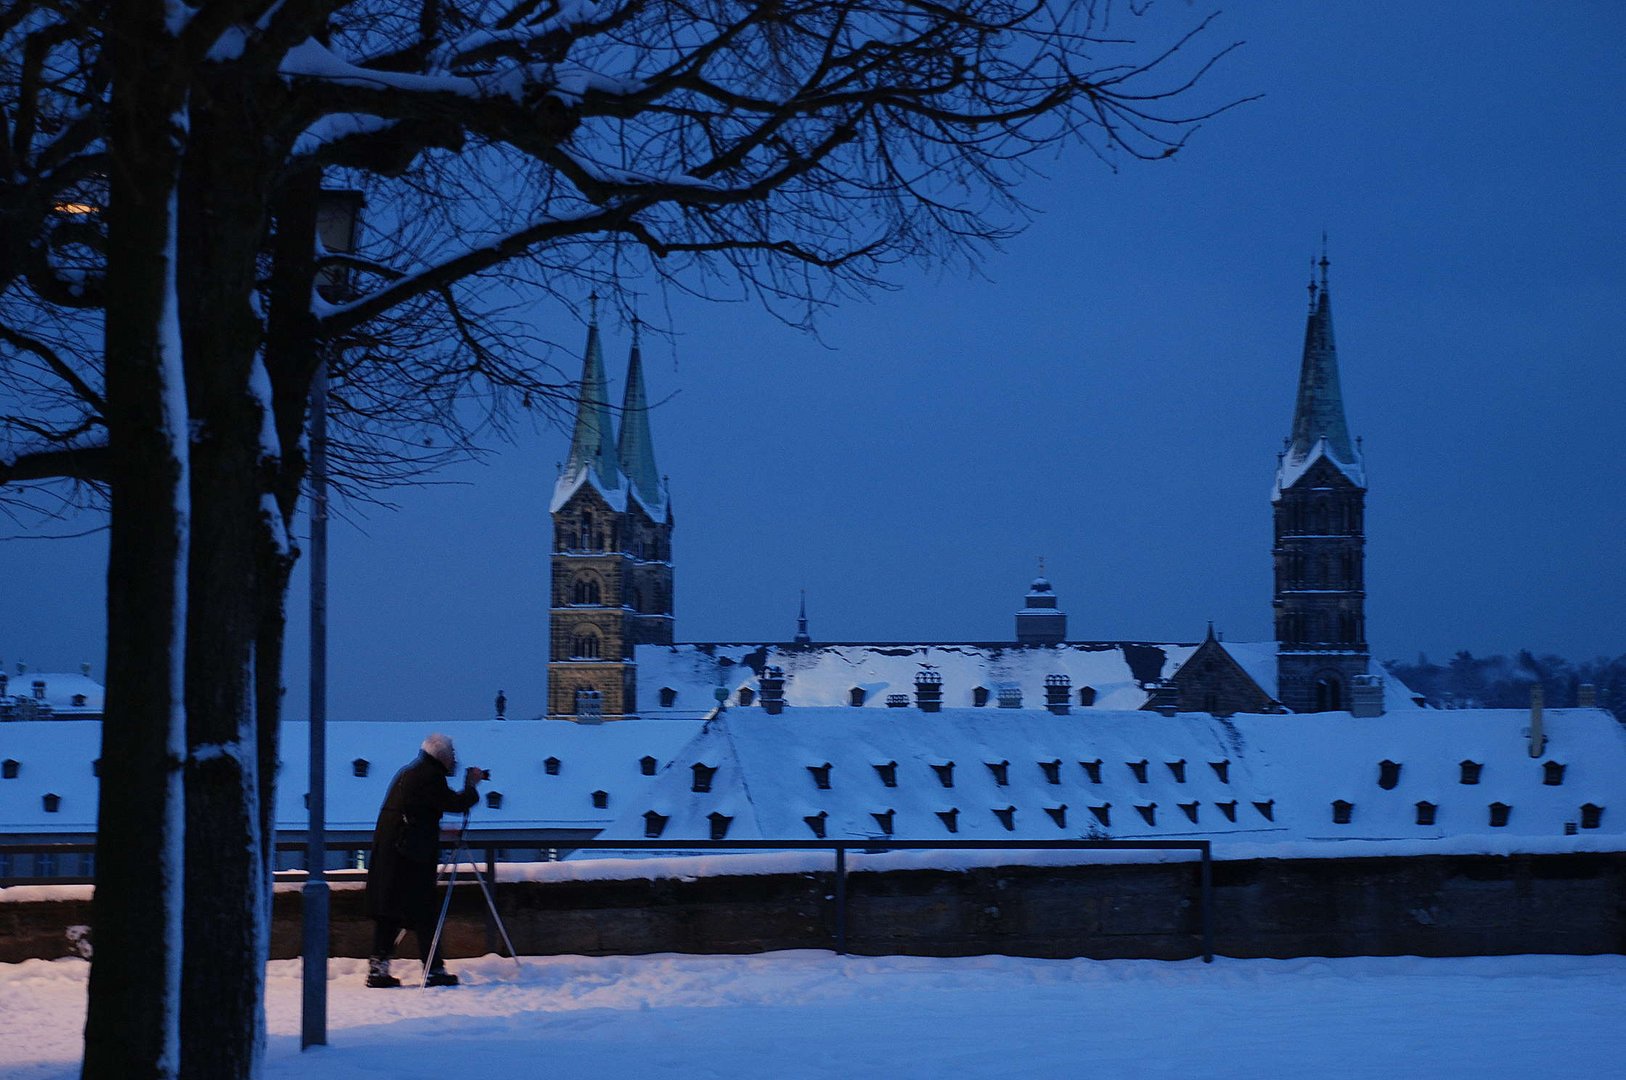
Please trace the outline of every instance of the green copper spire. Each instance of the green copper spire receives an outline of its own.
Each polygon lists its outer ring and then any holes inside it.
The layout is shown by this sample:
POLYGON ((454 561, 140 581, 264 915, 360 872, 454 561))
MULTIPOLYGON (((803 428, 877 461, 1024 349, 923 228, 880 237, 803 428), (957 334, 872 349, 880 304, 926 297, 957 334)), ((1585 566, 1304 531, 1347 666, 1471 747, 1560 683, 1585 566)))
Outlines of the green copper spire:
POLYGON ((648 416, 649 408, 642 369, 638 326, 635 322, 623 403, 618 453, 619 464, 633 491, 647 508, 653 509, 665 503, 654 456, 648 416))
POLYGON ((612 424, 608 403, 606 380, 596 316, 596 295, 593 314, 589 326, 578 403, 578 409, 571 448, 561 479, 575 479, 584 469, 592 468, 601 487, 612 489, 620 486, 612 424))
POLYGON ((1346 423, 1334 341, 1327 275, 1329 263, 1324 249, 1319 263, 1320 275, 1319 289, 1314 279, 1310 285, 1311 305, 1307 323, 1297 400, 1287 454, 1289 463, 1302 461, 1310 455, 1324 436, 1327 441, 1327 452, 1338 462, 1355 465, 1358 461, 1346 423))

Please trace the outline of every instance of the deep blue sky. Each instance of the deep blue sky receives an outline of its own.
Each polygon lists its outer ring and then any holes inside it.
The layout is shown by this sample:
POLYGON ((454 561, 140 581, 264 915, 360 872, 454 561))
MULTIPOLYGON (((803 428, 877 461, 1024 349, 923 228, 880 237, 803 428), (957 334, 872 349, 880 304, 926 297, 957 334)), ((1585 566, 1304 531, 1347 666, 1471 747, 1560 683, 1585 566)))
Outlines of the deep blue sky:
MULTIPOLYGON (((1310 256, 1330 233, 1335 324, 1352 431, 1364 435, 1369 467, 1368 628, 1380 658, 1529 649, 1578 657, 1626 652, 1626 575, 1620 567, 1626 484, 1619 434, 1626 409, 1626 349, 1618 324, 1626 288, 1625 7, 1615 4, 1252 3, 1223 15, 1214 40, 1248 42, 1213 76, 1215 92, 1266 96, 1206 126, 1174 160, 1110 173, 1085 153, 1062 156, 1025 193, 1043 212, 1025 234, 985 261, 983 277, 900 270, 896 290, 828 313, 821 343, 784 328, 748 305, 672 304, 673 340, 645 342, 652 395, 672 398, 653 415, 658 465, 672 477, 679 640, 787 639, 804 585, 816 639, 1002 639, 1042 553, 1077 638, 1197 639, 1209 618, 1233 639, 1270 636, 1269 482, 1293 406, 1310 256)), ((458 483, 396 493, 401 509, 333 528, 331 716, 422 719, 483 714, 500 686, 519 717, 544 709, 549 491, 569 436, 542 430, 442 479, 458 483)), ((0 656, 58 670, 102 657, 104 539, 0 543, 0 656)), ((288 674, 290 718, 305 716, 304 635, 296 625, 288 674)), ((580 341, 570 312, 538 310, 537 321, 555 340, 580 341)), ((630 335, 605 325, 612 380, 620 381, 630 335)), ((303 577, 291 613, 303 623, 303 577)))

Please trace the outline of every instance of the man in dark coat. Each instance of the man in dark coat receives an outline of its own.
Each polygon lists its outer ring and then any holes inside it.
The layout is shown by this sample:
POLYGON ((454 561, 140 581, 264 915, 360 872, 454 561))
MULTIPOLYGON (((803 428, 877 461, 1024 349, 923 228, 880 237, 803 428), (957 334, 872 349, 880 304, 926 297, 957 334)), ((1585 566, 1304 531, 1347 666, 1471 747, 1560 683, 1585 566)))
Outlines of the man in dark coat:
POLYGON ((476 788, 483 771, 473 766, 465 770, 462 791, 453 790, 446 780, 456 769, 456 757, 451 738, 435 733, 424 740, 417 758, 398 772, 390 784, 376 823, 367 882, 368 906, 376 926, 367 982, 368 987, 394 987, 401 983, 389 973, 395 947, 406 928, 415 931, 428 985, 456 986, 458 977, 446 971, 439 955, 431 955, 436 920, 435 891, 441 846, 440 822, 443 812, 464 812, 478 800, 476 788))

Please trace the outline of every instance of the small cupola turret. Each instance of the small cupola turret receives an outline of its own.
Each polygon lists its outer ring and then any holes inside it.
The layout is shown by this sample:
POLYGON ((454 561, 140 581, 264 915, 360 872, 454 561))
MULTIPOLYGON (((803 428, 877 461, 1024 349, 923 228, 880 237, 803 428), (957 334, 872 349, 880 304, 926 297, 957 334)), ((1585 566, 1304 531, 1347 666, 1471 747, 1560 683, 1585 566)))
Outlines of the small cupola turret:
POLYGON ((1025 598, 1025 607, 1016 613, 1016 640, 1019 645, 1046 645, 1062 643, 1066 638, 1066 614, 1059 609, 1058 599, 1052 584, 1044 575, 1044 560, 1040 558, 1040 575, 1033 581, 1025 598))

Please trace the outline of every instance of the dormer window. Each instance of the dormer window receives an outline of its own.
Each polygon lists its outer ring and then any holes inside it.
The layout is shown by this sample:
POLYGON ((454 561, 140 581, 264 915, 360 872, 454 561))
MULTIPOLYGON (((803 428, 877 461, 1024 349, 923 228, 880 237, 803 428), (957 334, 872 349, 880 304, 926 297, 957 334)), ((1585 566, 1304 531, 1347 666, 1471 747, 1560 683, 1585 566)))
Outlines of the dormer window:
POLYGON ((664 708, 670 708, 674 706, 678 695, 677 690, 671 687, 662 687, 659 692, 659 698, 660 706, 664 708))
POLYGON ((1102 783, 1101 776, 1102 760, 1098 758, 1092 761, 1082 761, 1079 763, 1092 784, 1098 784, 1102 783))
POLYGON ((853 707, 860 707, 864 705, 867 695, 865 690, 860 687, 852 687, 849 691, 849 705, 853 707))
POLYGON ((1096 700, 1097 694, 1096 689, 1091 686, 1085 686, 1080 688, 1078 693, 1079 705, 1083 707, 1093 706, 1096 700))
POLYGON ((1147 825, 1155 827, 1156 823, 1156 802, 1142 805, 1136 805, 1135 809, 1145 821, 1147 825))
POLYGON ((1566 765, 1554 761, 1546 761, 1543 766, 1543 783, 1547 786, 1562 786, 1566 765))
POLYGON ((718 768, 698 762, 692 765, 693 778, 691 790, 697 793, 709 793, 712 789, 712 783, 718 768))
POLYGON ((946 763, 932 764, 931 766, 943 788, 952 788, 954 784, 953 769, 955 764, 951 761, 946 763))
POLYGON ((752 688, 746 687, 741 687, 738 692, 738 704, 741 706, 749 706, 753 704, 755 700, 755 692, 752 688))
POLYGON ((829 790, 831 786, 831 764, 827 762, 821 765, 807 766, 817 790, 829 790))
POLYGON ((891 836, 893 832, 895 810, 889 809, 883 812, 872 812, 872 816, 876 822, 879 829, 884 835, 891 836))
POLYGON ((1477 785, 1480 781, 1483 767, 1483 763, 1479 763, 1469 760, 1465 760, 1460 763, 1460 783, 1466 785, 1477 785))
POLYGON ((1041 769, 1048 784, 1060 785, 1060 774, 1061 762, 1059 758, 1051 761, 1041 761, 1037 763, 1041 769))
POLYGON ((364 758, 353 759, 352 766, 353 777, 364 778, 369 775, 370 768, 370 764, 368 760, 364 758))
POLYGON ((710 828, 710 839, 715 841, 725 839, 729 830, 733 817, 718 812, 714 812, 708 815, 708 820, 710 828))
POLYGON ((1127 762, 1126 765, 1132 772, 1138 783, 1144 784, 1148 783, 1148 761, 1144 759, 1137 762, 1127 762))
POLYGON ((1013 806, 1008 806, 1005 808, 994 808, 993 812, 996 817, 1004 828, 1008 831, 1014 831, 1014 815, 1017 809, 1013 806))
POLYGON ((650 810, 643 815, 645 822, 645 837, 653 839, 661 836, 669 820, 669 816, 650 810))
POLYGON ((1340 799, 1332 802, 1332 819, 1335 824, 1350 824, 1354 805, 1349 801, 1340 799))
POLYGON ((34 680, 32 684, 32 694, 34 699, 42 701, 46 698, 46 682, 43 680, 34 680))
POLYGON ((817 814, 804 817, 803 819, 815 837, 821 839, 826 838, 826 832, 827 812, 821 811, 817 814))
POLYGON ((947 832, 952 833, 958 833, 958 812, 957 808, 950 808, 950 809, 936 812, 936 816, 938 816, 947 832))
POLYGON ((986 762, 996 786, 1008 786, 1008 761, 986 762))
POLYGON ((1165 763, 1176 783, 1182 784, 1186 782, 1186 763, 1184 759, 1165 763))
POLYGON ((658 764, 656 757, 646 755, 640 759, 640 769, 641 775, 648 776, 655 776, 658 764))
POLYGON ((1210 765, 1220 782, 1227 784, 1229 783, 1228 774, 1230 762, 1227 758, 1219 761, 1213 761, 1209 762, 1210 765))
POLYGON ((61 802, 61 796, 55 793, 48 793, 42 796, 43 811, 47 813, 58 813, 61 802))
POLYGON ((1235 799, 1223 802, 1217 802, 1214 804, 1226 818, 1229 822, 1236 822, 1236 811, 1237 803, 1235 799))
POLYGON ((1255 801, 1253 804, 1260 815, 1268 821, 1274 821, 1274 799, 1263 801, 1255 801))
POLYGON ((876 764, 873 766, 884 787, 895 788, 897 784, 897 763, 894 761, 885 763, 876 764))
POLYGON ((15 759, 9 758, 0 763, 0 778, 7 779, 14 779, 19 776, 20 762, 15 759))
POLYGON ((1194 824, 1198 822, 1199 803, 1195 801, 1190 802, 1177 804, 1179 808, 1188 818, 1194 824))
POLYGON ((76 694, 71 696, 71 703, 73 707, 80 708, 85 707, 87 700, 86 695, 82 694, 76 694))
POLYGON ((1604 807, 1591 803, 1582 804, 1580 826, 1586 829, 1596 829, 1600 827, 1604 807))
POLYGON ((974 707, 986 707, 988 703, 990 695, 988 687, 978 686, 973 688, 972 694, 974 707))
POLYGON ((1110 827, 1110 817, 1111 803, 1106 803, 1101 805, 1089 807, 1090 812, 1100 823, 1104 827, 1110 827))
POLYGON ((551 756, 543 761, 545 774, 550 776, 559 775, 561 763, 559 758, 551 756))
POLYGON ((1491 827, 1506 827, 1511 811, 1511 805, 1500 802, 1493 802, 1489 808, 1489 823, 1491 827))
POLYGON ((1425 800, 1416 803, 1416 824, 1423 826, 1435 826, 1438 808, 1436 804, 1425 800))
POLYGON ((1058 828, 1066 828, 1066 815, 1067 807, 1065 803, 1055 807, 1046 807, 1045 811, 1058 828))
POLYGON ((1397 786, 1401 771, 1401 764, 1387 759, 1379 763, 1379 770, 1378 785, 1385 790, 1392 790, 1397 786))
POLYGON ((501 809, 503 802, 503 794, 499 791, 493 790, 486 793, 486 804, 488 809, 497 810, 501 809))

